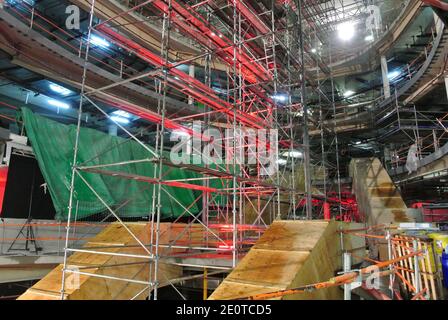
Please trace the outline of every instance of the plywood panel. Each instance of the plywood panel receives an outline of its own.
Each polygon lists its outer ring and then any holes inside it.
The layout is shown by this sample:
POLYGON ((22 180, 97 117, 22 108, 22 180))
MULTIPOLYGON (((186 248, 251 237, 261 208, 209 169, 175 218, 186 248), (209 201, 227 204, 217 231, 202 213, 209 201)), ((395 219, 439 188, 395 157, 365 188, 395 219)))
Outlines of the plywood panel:
MULTIPOLYGON (((70 256, 67 263, 69 267, 77 267, 85 272, 112 277, 148 281, 149 277, 149 263, 139 258, 103 255, 83 252, 74 254, 70 256)), ((122 299, 132 298, 143 289, 144 285, 134 284, 120 280, 108 279, 85 275, 80 275, 79 288, 73 288, 67 285, 65 289, 66 299, 99 300, 122 299)), ((115 223, 107 227, 93 239, 85 245, 85 248, 98 248, 98 251, 145 255, 145 251, 128 231, 121 224, 115 223), (100 248, 103 246, 123 246, 111 248, 100 248)), ((49 299, 60 298, 60 294, 62 279, 62 266, 61 264, 19 298, 20 300, 37 299, 49 299)), ((128 223, 126 225, 142 243, 149 244, 151 235, 149 223, 128 223)), ((172 279, 181 276, 182 268, 177 266, 168 266, 161 263, 159 267, 159 282, 166 284, 165 278, 172 279)), ((161 235, 160 239, 161 243, 166 243, 178 235, 182 228, 171 229, 172 224, 160 224, 161 235)), ((138 297, 143 299, 147 297, 148 292, 138 297)), ((164 249, 160 248, 159 254, 163 254, 164 249)), ((72 274, 67 273, 67 278, 72 274)))
MULTIPOLYGON (((360 225, 321 221, 275 221, 255 245, 230 274, 214 292, 209 299, 214 300, 243 298, 252 295, 271 292, 329 280, 334 276, 336 271, 341 269, 342 253, 340 246, 340 240, 339 229, 358 228, 360 225)), ((342 291, 338 288, 320 290, 316 293, 283 297, 283 299, 335 299, 342 298, 342 291)), ((352 239, 348 234, 344 239, 344 248, 348 249, 366 246, 363 238, 352 239)), ((358 255, 363 256, 362 250, 358 255)))
POLYGON ((230 300, 235 299, 239 297, 245 297, 258 294, 264 293, 268 293, 277 291, 285 289, 281 286, 276 287, 274 286, 267 286, 250 284, 238 281, 239 282, 234 282, 229 280, 225 280, 213 294, 209 298, 209 300, 230 300))
POLYGON ((405 222, 412 222, 415 220, 407 214, 408 209, 405 203, 402 199, 401 195, 385 169, 377 158, 370 158, 368 159, 353 159, 350 165, 350 174, 353 180, 353 188, 357 199, 359 210, 364 213, 367 218, 370 225, 398 223, 405 222))
POLYGON ((269 250, 253 249, 247 258, 241 261, 235 271, 231 273, 227 279, 237 281, 241 280, 246 283, 259 284, 271 286, 281 285, 285 286, 289 285, 291 274, 296 274, 310 254, 308 253, 310 252, 269 250))
POLYGON ((312 223, 301 221, 275 221, 265 232, 258 242, 254 246, 255 249, 265 249, 291 251, 308 251, 312 249, 320 238, 323 232, 327 226, 329 222, 312 222, 312 223))

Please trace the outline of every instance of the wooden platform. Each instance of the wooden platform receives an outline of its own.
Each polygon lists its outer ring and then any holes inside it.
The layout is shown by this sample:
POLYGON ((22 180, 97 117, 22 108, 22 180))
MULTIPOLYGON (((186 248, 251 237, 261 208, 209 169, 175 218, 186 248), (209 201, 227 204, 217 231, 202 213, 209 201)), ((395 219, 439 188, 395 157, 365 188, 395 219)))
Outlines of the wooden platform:
MULTIPOLYGON (((342 257, 341 245, 338 229, 356 228, 360 226, 336 222, 318 221, 275 221, 249 252, 210 297, 209 300, 222 300, 235 299, 257 294, 271 292, 319 282, 328 280, 335 276, 335 271, 341 269, 342 257)), ((284 299, 302 300, 309 299, 340 299, 344 296, 342 290, 336 287, 303 294, 284 297, 284 299)), ((346 249, 366 247, 363 239, 344 236, 344 248, 346 249)), ((361 249, 355 253, 360 256, 364 256, 365 250, 361 249)))
POLYGON ((350 165, 350 174, 353 180, 353 188, 357 199, 359 211, 366 215, 368 223, 371 225, 400 223, 407 222, 414 222, 414 219, 408 215, 408 209, 402 198, 400 193, 379 160, 375 158, 368 158, 366 159, 353 159, 350 165))
MULTIPOLYGON (((125 300, 130 299, 145 288, 144 284, 133 283, 120 280, 114 280, 85 275, 79 275, 79 286, 77 286, 73 274, 67 273, 65 293, 65 299, 72 300, 125 300)), ((68 258, 68 266, 78 268, 84 272, 143 281, 148 281, 150 264, 139 258, 121 257, 88 253, 75 253, 68 258)), ((22 295, 18 300, 59 300, 62 280, 62 265, 59 265, 40 281, 22 295)), ((136 241, 120 223, 112 223, 89 242, 84 247, 123 246, 137 245, 136 241)), ((126 225, 137 237, 141 241, 146 244, 150 242, 150 223, 127 223, 126 225)), ((180 267, 159 263, 159 281, 162 285, 169 279, 180 277, 182 271, 180 267)), ((98 249, 100 251, 143 255, 147 254, 141 246, 130 248, 114 248, 98 249)), ((175 236, 178 232, 168 224, 161 224, 161 242, 167 241, 175 236)), ((137 299, 147 299, 148 291, 143 294, 139 295, 137 299)))

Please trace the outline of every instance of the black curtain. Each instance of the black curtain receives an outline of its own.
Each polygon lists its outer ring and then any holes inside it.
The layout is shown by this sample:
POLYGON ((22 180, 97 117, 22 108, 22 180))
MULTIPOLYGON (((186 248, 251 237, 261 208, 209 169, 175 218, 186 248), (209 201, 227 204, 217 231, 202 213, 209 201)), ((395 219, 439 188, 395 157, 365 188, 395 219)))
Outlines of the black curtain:
POLYGON ((6 218, 17 218, 26 219, 29 217, 33 219, 46 219, 50 220, 54 219, 55 211, 49 192, 45 193, 42 186, 45 182, 38 165, 37 161, 33 158, 26 157, 18 155, 11 155, 10 165, 9 168, 1 217, 6 218))

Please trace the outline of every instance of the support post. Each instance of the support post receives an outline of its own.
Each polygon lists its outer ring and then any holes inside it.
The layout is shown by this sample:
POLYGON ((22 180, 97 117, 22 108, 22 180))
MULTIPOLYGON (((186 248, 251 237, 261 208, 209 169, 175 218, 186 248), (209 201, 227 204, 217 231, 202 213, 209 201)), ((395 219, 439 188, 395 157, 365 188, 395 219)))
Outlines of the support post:
POLYGON ((208 272, 207 268, 204 268, 203 281, 203 300, 207 300, 208 296, 208 272))
POLYGON ((300 43, 300 53, 302 66, 301 71, 301 103, 303 111, 303 145, 304 163, 304 167, 306 202, 306 217, 308 220, 312 220, 312 190, 311 192, 312 184, 311 177, 310 140, 308 124, 309 120, 309 116, 308 112, 309 108, 306 100, 306 79, 304 63, 305 59, 304 54, 304 41, 305 41, 303 25, 303 17, 302 6, 298 6, 299 16, 299 21, 300 31, 299 35, 300 43))
MULTIPOLYGON (((386 235, 388 250, 388 259, 389 261, 393 259, 392 254, 392 243, 390 230, 388 230, 386 231, 386 235)), ((395 278, 393 274, 391 273, 389 276, 389 287, 391 295, 391 299, 395 298, 394 297, 394 280, 395 278)), ((389 267, 389 270, 393 270, 393 266, 392 263, 389 267)))
MULTIPOLYGON (((419 258, 418 254, 417 256, 416 254, 414 257, 414 280, 416 292, 416 294, 420 293, 421 289, 422 290, 420 273, 419 258)), ((418 247, 417 245, 418 245, 416 240, 414 240, 413 243, 413 247, 414 251, 417 251, 418 247)))
MULTIPOLYGON (((343 259, 344 263, 343 268, 344 273, 346 273, 350 272, 351 268, 351 257, 350 253, 345 252, 344 254, 343 252, 343 259)), ((348 284, 344 284, 344 300, 351 300, 351 293, 352 287, 350 283, 348 284)))
POLYGON ((388 69, 387 60, 385 56, 381 56, 381 62, 382 78, 383 82, 384 98, 387 99, 391 97, 390 83, 388 75, 388 69))
POLYGON ((448 98, 448 75, 445 75, 444 79, 445 81, 445 87, 447 95, 447 100, 448 98))
MULTIPOLYGON (((189 76, 193 78, 195 78, 195 67, 192 63, 189 67, 189 76)), ((188 103, 189 105, 193 105, 194 104, 194 100, 192 96, 189 96, 188 99, 188 103)))

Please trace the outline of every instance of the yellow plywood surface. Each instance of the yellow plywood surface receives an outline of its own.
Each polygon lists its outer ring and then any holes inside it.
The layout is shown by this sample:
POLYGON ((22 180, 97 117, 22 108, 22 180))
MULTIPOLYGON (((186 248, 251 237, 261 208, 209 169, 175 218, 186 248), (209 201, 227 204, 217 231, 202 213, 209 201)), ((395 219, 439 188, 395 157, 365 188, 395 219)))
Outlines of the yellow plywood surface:
POLYGON ((312 222, 312 223, 301 221, 275 221, 268 229, 255 245, 254 249, 263 249, 293 251, 308 251, 312 249, 320 238, 323 232, 328 225, 328 222, 320 221, 312 222))
MULTIPOLYGON (((275 221, 237 266, 213 293, 209 300, 222 300, 242 298, 252 295, 266 293, 329 280, 341 266, 341 254, 339 229, 356 228, 360 225, 323 221, 275 221)), ((342 298, 342 291, 338 288, 319 290, 315 293, 285 297, 282 299, 337 299, 342 298)), ((344 239, 344 249, 358 248, 365 246, 364 239, 352 238, 347 235, 344 239)), ((357 252, 358 256, 363 256, 363 252, 357 252)))
POLYGON ((389 224, 407 222, 412 222, 415 220, 407 214, 408 209, 399 192, 386 170, 382 165, 379 159, 373 158, 365 159, 353 159, 350 165, 350 174, 353 180, 353 189, 357 199, 359 209, 367 218, 369 225, 385 224, 389 224))
POLYGON ((290 282, 290 274, 296 274, 308 257, 310 252, 290 251, 266 250, 252 249, 250 255, 241 261, 235 271, 230 274, 227 279, 237 281, 241 280, 246 283, 259 284, 267 286, 287 286, 290 282), (266 270, 270 270, 267 274, 266 270))
POLYGON ((226 279, 218 288, 209 298, 209 300, 230 300, 235 299, 241 297, 245 297, 254 295, 258 294, 267 293, 278 291, 285 288, 281 286, 276 287, 272 286, 267 286, 250 284, 242 282, 241 281, 237 282, 231 281, 226 279))
MULTIPOLYGON (((78 252, 71 255, 66 263, 69 268, 77 267, 83 272, 92 273, 99 275, 143 281, 149 281, 149 263, 139 258, 114 256, 83 252, 78 252)), ((65 298, 71 300, 99 300, 130 299, 145 288, 145 284, 138 284, 127 281, 103 278, 87 275, 79 275, 79 286, 65 285, 65 298)), ((118 223, 114 223, 107 227, 83 247, 87 250, 97 249, 97 251, 130 254, 147 255, 146 251, 142 248, 124 226, 118 223), (114 246, 114 248, 103 248, 108 246, 114 246)), ((62 265, 59 265, 20 297, 19 300, 31 300, 60 299, 60 294, 62 279, 62 265)), ((143 243, 147 245, 150 241, 150 223, 126 223, 127 228, 143 243)), ((159 263, 159 282, 163 284, 167 282, 166 279, 173 279, 181 276, 182 269, 177 266, 170 266, 159 263)), ((160 224, 160 243, 166 243, 178 235, 182 228, 171 228, 172 224, 160 224)), ((73 280, 69 278, 72 274, 66 272, 66 284, 73 280)), ((137 297, 142 300, 147 297, 148 291, 137 297)), ((158 253, 163 254, 163 248, 158 253)))

